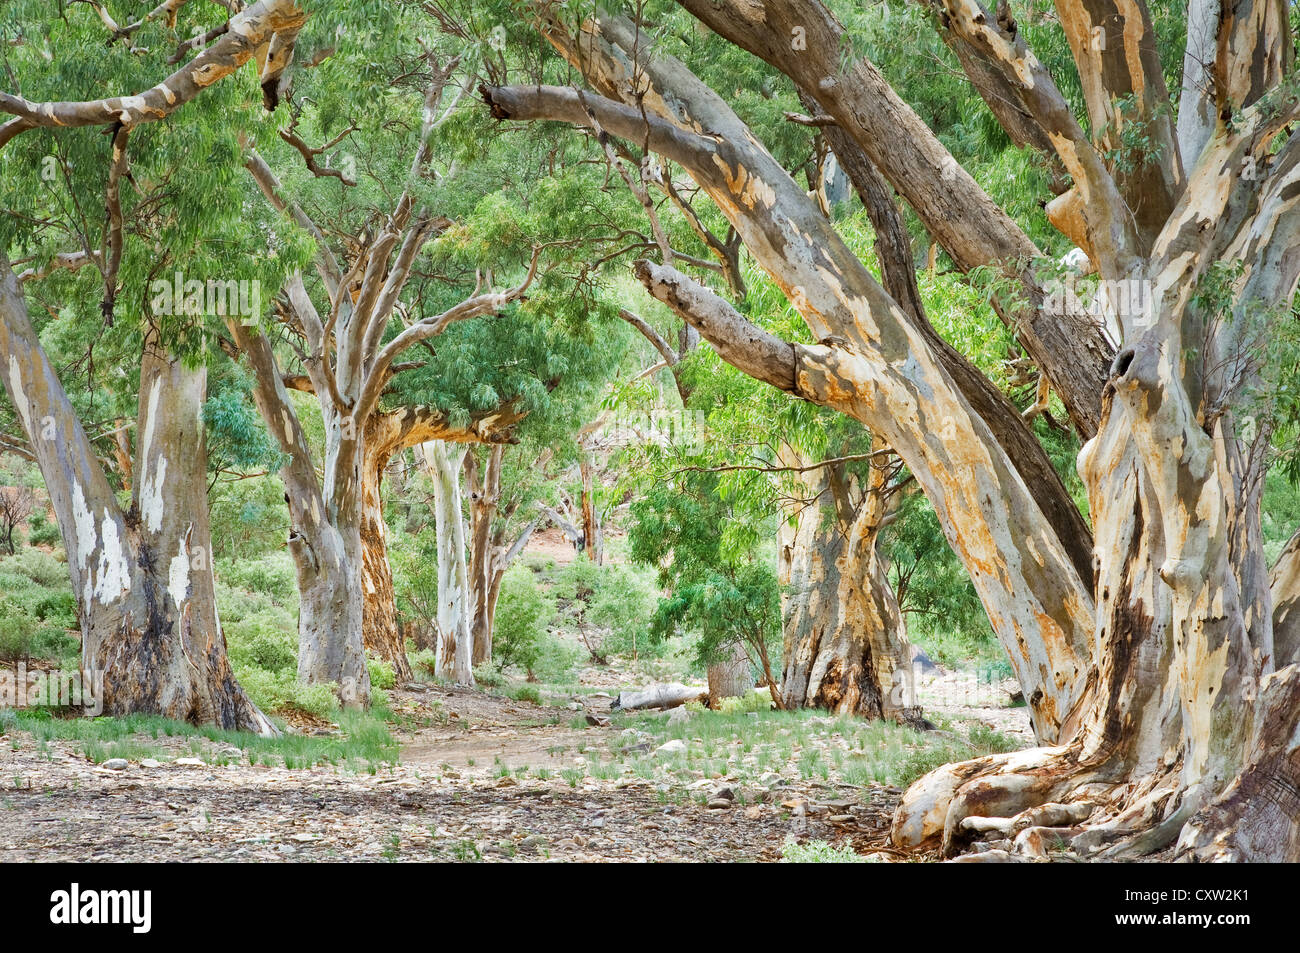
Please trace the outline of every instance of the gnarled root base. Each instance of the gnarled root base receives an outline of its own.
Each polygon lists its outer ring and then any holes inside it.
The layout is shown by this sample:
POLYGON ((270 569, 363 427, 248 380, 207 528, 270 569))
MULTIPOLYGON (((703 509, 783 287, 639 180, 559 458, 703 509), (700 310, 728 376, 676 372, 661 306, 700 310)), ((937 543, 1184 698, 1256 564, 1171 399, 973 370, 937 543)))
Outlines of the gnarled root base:
POLYGON ((912 849, 938 843, 946 859, 973 849, 973 858, 992 860, 1043 859, 1051 854, 1108 859, 1149 853, 1172 844, 1188 815, 1178 806, 1177 770, 1145 777, 1139 782, 1116 783, 1094 762, 1080 763, 1077 743, 1062 747, 1038 748, 947 765, 921 778, 908 789, 895 815, 891 840, 896 847, 912 849))
POLYGON ((1296 712, 1300 710, 1300 666, 1294 664, 1261 679, 1250 716, 1253 726, 1242 769, 1221 791, 1204 790, 1205 781, 1187 781, 1181 755, 1142 772, 1116 748, 1084 759, 1080 740, 1062 747, 1033 749, 947 765, 923 777, 908 789, 896 813, 891 838, 896 848, 913 849, 938 843, 946 858, 974 849, 981 860, 1041 859, 1060 850, 1064 856, 1106 860, 1142 856, 1176 845, 1175 859, 1184 861, 1293 862, 1300 860, 1300 731, 1296 727, 1296 712))

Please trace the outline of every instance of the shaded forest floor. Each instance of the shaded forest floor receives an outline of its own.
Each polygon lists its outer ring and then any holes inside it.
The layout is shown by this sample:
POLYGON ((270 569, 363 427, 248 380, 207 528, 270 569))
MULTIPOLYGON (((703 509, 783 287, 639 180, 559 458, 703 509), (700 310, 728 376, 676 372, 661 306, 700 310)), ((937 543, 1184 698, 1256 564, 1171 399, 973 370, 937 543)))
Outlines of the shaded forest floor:
MULTIPOLYGON (((878 861, 905 859, 884 843, 902 785, 938 763, 1023 744, 1015 732, 1024 710, 958 706, 945 713, 930 707, 942 730, 920 734, 905 728, 808 712, 749 711, 755 702, 725 712, 609 713, 610 695, 599 683, 624 680, 616 670, 589 670, 564 704, 537 705, 496 694, 417 683, 389 692, 386 727, 376 719, 298 726, 295 735, 276 745, 237 735, 197 736, 161 722, 96 740, 79 729, 67 738, 63 723, 7 719, 0 741, 0 861, 347 860, 769 861, 852 854, 878 861)), ((949 694, 940 677, 927 683, 931 693, 949 694)))

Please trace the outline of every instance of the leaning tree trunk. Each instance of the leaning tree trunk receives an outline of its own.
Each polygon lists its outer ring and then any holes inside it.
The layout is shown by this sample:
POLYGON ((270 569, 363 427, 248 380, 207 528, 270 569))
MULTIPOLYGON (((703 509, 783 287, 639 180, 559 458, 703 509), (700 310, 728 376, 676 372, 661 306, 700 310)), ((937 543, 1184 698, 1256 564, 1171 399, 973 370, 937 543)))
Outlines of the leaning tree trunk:
POLYGON ((82 685, 100 692, 104 713, 118 715, 140 712, 271 735, 279 733, 234 680, 216 611, 206 486, 206 451, 202 412, 206 391, 206 370, 192 369, 147 345, 141 368, 141 391, 134 505, 129 515, 122 512, 71 404, 30 323, 23 295, 6 259, 0 251, 0 353, 7 355, 4 383, 35 454, 67 549, 68 565, 82 632, 82 685))
MULTIPOLYGON (((1259 534, 1253 526, 1258 499, 1231 412, 1207 417, 1205 409, 1233 393, 1214 377, 1245 312, 1272 298, 1260 286, 1273 279, 1293 291, 1299 262, 1282 263, 1260 253, 1227 326, 1196 294, 1199 277, 1221 244, 1232 244, 1231 186, 1190 194, 1174 215, 1143 268, 1160 295, 1149 312, 1119 314, 1129 344, 1117 358, 1103 398, 1102 426, 1080 455, 1079 468, 1087 483, 1097 542, 1098 633, 1089 690, 1064 725, 1066 745, 945 767, 921 780, 906 793, 895 820, 893 839, 903 846, 941 835, 945 854, 957 853, 988 818, 1004 818, 1012 831, 1052 801, 1077 806, 1087 826, 1052 833, 1080 852, 1116 857, 1148 853, 1176 842, 1179 856, 1204 860, 1297 859, 1296 704, 1300 667, 1276 656, 1276 635, 1263 586, 1259 534)), ((1221 125, 1200 157, 1192 182, 1238 184, 1241 152, 1267 114, 1256 113, 1229 131, 1221 125)), ((1295 165, 1275 186, 1285 208, 1296 206, 1295 165)), ((1273 581, 1280 603, 1288 597, 1285 556, 1273 581)), ((1279 231, 1253 225, 1250 235, 1262 237, 1264 252, 1279 231)))
POLYGON ((723 359, 760 380, 855 417, 884 439, 904 461, 933 505, 946 537, 965 564, 1026 695, 1036 735, 1046 743, 1059 739, 1062 723, 1086 690, 1095 612, 1086 548, 1065 540, 1044 510, 1043 500, 1064 491, 1060 486, 1030 486, 973 401, 954 381, 948 358, 876 282, 808 197, 715 93, 672 58, 647 53, 641 74, 657 95, 645 98, 628 89, 623 61, 636 53, 635 31, 623 21, 603 19, 577 42, 553 30, 547 35, 602 93, 630 99, 628 104, 551 87, 515 87, 485 91, 497 117, 517 120, 556 119, 630 138, 684 166, 724 213, 758 261, 785 288, 819 345, 791 345, 755 327, 723 300, 670 266, 639 262, 635 272, 647 289, 708 338, 723 359), (710 137, 693 133, 707 127, 710 137))
POLYGON ((882 486, 869 491, 852 507, 847 524, 836 504, 827 468, 804 475, 805 494, 816 501, 781 526, 779 565, 783 592, 784 670, 782 678, 782 698, 786 708, 815 707, 838 713, 894 720, 915 703, 910 652, 904 621, 876 545, 885 509, 882 486))
POLYGON ((465 448, 450 446, 442 441, 430 441, 422 446, 423 461, 434 481, 438 566, 438 614, 439 642, 436 661, 436 673, 462 685, 474 685, 472 666, 473 646, 471 639, 468 572, 465 551, 465 536, 459 476, 465 448))

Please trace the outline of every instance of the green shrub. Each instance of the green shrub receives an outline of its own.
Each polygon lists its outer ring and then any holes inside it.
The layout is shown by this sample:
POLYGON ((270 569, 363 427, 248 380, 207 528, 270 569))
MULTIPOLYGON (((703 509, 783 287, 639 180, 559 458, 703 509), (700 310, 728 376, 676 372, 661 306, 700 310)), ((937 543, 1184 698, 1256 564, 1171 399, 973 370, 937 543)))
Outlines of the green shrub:
POLYGON ((15 556, 5 558, 1 564, 4 572, 20 574, 39 586, 48 589, 67 589, 70 585, 67 567, 53 555, 36 549, 24 549, 15 556))
POLYGON ((662 654, 663 644, 652 644, 647 634, 655 602, 653 590, 647 580, 627 567, 615 565, 598 566, 584 556, 576 560, 558 573, 553 591, 565 622, 574 628, 593 661, 604 663, 610 654, 662 654))
POLYGON ((410 661, 413 669, 431 677, 436 676, 436 650, 425 648, 410 654, 410 661))
POLYGON ((284 629, 265 619, 255 617, 227 625, 226 630, 228 652, 232 665, 258 668, 275 673, 297 673, 297 634, 284 629))
POLYGON ((655 595, 650 584, 642 577, 623 566, 607 566, 601 574, 590 608, 591 623, 608 631, 604 645, 607 652, 630 655, 634 652, 640 656, 661 654, 665 647, 662 640, 651 641, 647 636, 650 621, 655 605, 655 595))
POLYGON ((38 619, 50 626, 63 629, 78 629, 79 623, 76 600, 71 590, 57 590, 44 595, 35 605, 35 612, 38 619))
POLYGON ((536 644, 537 654, 531 670, 533 675, 540 681, 546 683, 566 683, 572 681, 573 673, 580 663, 584 655, 583 649, 548 632, 543 632, 536 644))
POLYGON ((31 653, 33 657, 58 663, 64 668, 75 668, 79 661, 81 644, 79 638, 71 635, 63 628, 58 626, 42 625, 37 630, 31 642, 31 653))
POLYGON ((489 663, 484 663, 473 669, 476 684, 487 689, 494 689, 500 687, 504 682, 501 673, 489 663))
POLYGON ((13 664, 32 656, 33 641, 37 631, 37 623, 21 606, 10 600, 0 602, 0 663, 13 664))
POLYGON ((273 672, 262 668, 233 665, 236 677, 254 703, 265 711, 272 712, 299 711, 321 718, 330 717, 340 709, 332 682, 308 685, 299 681, 295 672, 273 672))
POLYGON ((510 689, 507 695, 517 701, 529 702, 535 705, 541 705, 542 701, 540 690, 535 685, 527 684, 521 684, 510 689))
POLYGON ((54 546, 62 543, 61 534, 57 522, 50 522, 44 510, 39 508, 29 518, 28 544, 33 545, 47 545, 54 546))
POLYGON ((223 560, 218 569, 220 577, 228 585, 269 596, 278 603, 284 605, 293 604, 297 592, 296 573, 291 557, 286 553, 274 553, 253 560, 246 558, 223 560))
POLYGON ((539 589, 530 570, 520 566, 514 566, 507 571, 503 579, 494 618, 493 655, 500 669, 513 667, 532 673, 541 653, 541 641, 545 638, 547 622, 555 615, 555 603, 539 589))
POLYGON ((394 670, 388 662, 368 656, 366 660, 371 682, 372 689, 392 689, 396 682, 394 670))

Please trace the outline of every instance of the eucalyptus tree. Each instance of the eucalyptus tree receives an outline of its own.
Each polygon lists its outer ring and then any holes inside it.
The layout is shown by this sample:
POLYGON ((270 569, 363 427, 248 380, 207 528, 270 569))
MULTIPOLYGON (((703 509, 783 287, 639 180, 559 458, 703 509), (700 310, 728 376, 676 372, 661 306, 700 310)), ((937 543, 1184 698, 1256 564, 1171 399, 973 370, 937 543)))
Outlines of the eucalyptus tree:
MULTIPOLYGON (((428 51, 415 71, 425 86, 407 112, 414 129, 403 187, 384 212, 367 205, 349 209, 360 220, 355 232, 346 231, 338 217, 330 230, 342 233, 341 261, 324 229, 297 199, 289 198, 265 158, 250 150, 246 168, 270 204, 285 215, 284 230, 302 229, 315 240, 318 288, 310 288, 301 274, 291 276, 277 304, 279 316, 292 335, 303 374, 291 380, 317 397, 325 427, 324 474, 319 477, 285 382, 286 377, 268 336, 234 319, 228 323, 235 349, 254 374, 256 403, 288 461, 281 470, 291 517, 290 549, 297 569, 299 592, 299 675, 306 681, 338 682, 344 702, 365 704, 369 691, 364 649, 371 646, 405 678, 410 672, 398 631, 380 493, 383 472, 395 451, 427 441, 504 439, 507 426, 519 417, 510 406, 496 406, 456 423, 445 410, 421 405, 386 409, 383 401, 397 374, 420 367, 397 359, 442 333, 452 324, 497 312, 521 298, 537 273, 538 255, 534 255, 513 287, 492 292, 481 285, 432 300, 407 288, 426 245, 451 223, 434 213, 419 185, 428 168, 440 101, 454 70, 428 51)), ((370 117, 373 130, 382 130, 386 116, 370 117)), ((382 193, 390 181, 381 178, 375 189, 382 193)), ((365 133, 354 128, 349 135, 363 140, 365 133)))
POLYGON ((60 4, 53 18, 48 4, 9 3, 0 21, 7 78, 18 88, 0 95, 0 173, 11 187, 0 233, 0 349, 6 354, 5 387, 43 477, 64 540, 81 622, 83 678, 101 679, 105 712, 144 711, 271 734, 275 729, 233 679, 216 613, 206 488, 204 318, 231 309, 257 319, 256 290, 265 279, 274 285, 295 251, 284 247, 282 260, 237 261, 221 241, 231 235, 256 243, 228 180, 187 156, 236 156, 238 132, 275 101, 269 93, 254 97, 239 82, 244 65, 255 59, 257 84, 274 91, 306 14, 292 0, 263 0, 217 17, 195 5, 163 4, 136 20, 117 22, 102 5, 60 4), (73 292, 51 323, 96 322, 112 347, 139 360, 137 440, 130 476, 131 504, 123 507, 30 318, 26 299, 45 296, 35 286, 48 279, 73 292), (24 261, 16 274, 9 261, 15 251, 24 261), (93 317, 78 304, 98 299, 93 317))
MULTIPOLYGON (((888 563, 876 544, 909 480, 891 453, 856 422, 771 388, 729 367, 707 348, 671 365, 679 392, 686 393, 692 427, 685 440, 645 447, 624 465, 631 465, 630 486, 689 483, 689 474, 712 474, 736 521, 772 529, 781 599, 782 659, 778 670, 781 705, 786 708, 819 707, 839 713, 898 720, 915 704, 907 628, 887 575, 888 563)), ((766 275, 748 275, 746 308, 757 323, 778 333, 799 335, 798 318, 766 275)), ((652 323, 637 315, 653 334, 658 335, 652 323)))
MULTIPOLYGON (((316 248, 311 270, 290 276, 276 300, 279 341, 237 321, 229 321, 230 350, 252 369, 257 405, 287 460, 282 470, 291 517, 290 547, 300 577, 300 676, 309 681, 338 681, 347 700, 365 701, 364 649, 390 661, 400 678, 411 673, 399 631, 383 509, 383 477, 391 459, 412 447, 429 446, 423 457, 436 465, 443 560, 450 586, 462 561, 459 475, 464 445, 512 443, 520 421, 543 410, 606 368, 577 362, 571 332, 589 307, 598 278, 585 264, 586 240, 569 238, 586 210, 568 201, 580 184, 566 181, 556 142, 535 136, 468 136, 464 123, 466 95, 480 73, 499 69, 492 38, 475 39, 449 11, 430 32, 419 4, 319 10, 297 39, 306 48, 326 50, 282 89, 284 123, 249 139, 245 164, 250 185, 278 218, 270 227, 287 241, 310 240, 316 248), (326 430, 323 471, 319 476, 289 390, 313 394, 326 430), (550 196, 536 187, 547 176, 550 196)), ((441 620, 462 635, 445 643, 458 682, 472 682, 464 586, 451 586, 441 620)))
POLYGON ((833 13, 816 0, 760 3, 682 0, 699 21, 778 68, 854 143, 956 261, 1000 269, 1017 292, 1008 308, 1026 349, 1064 401, 1087 442, 1078 463, 1088 489, 1092 534, 1074 532, 1048 510, 1052 487, 1028 483, 1009 446, 917 319, 877 283, 813 204, 722 100, 678 61, 653 49, 630 22, 605 15, 575 23, 552 15, 540 26, 593 89, 499 87, 485 93, 497 117, 595 126, 682 164, 735 225, 755 259, 785 288, 820 344, 795 346, 753 326, 725 300, 667 263, 644 262, 637 271, 649 290, 697 326, 727 360, 773 385, 851 414, 885 438, 913 472, 966 565, 1025 690, 1043 748, 941 768, 910 789, 895 821, 894 839, 906 845, 939 838, 950 854, 990 815, 1012 831, 1049 817, 1086 828, 1068 835, 1077 850, 1140 853, 1176 842, 1185 857, 1258 859, 1300 858, 1300 833, 1285 784, 1276 799, 1268 791, 1293 774, 1300 675, 1293 644, 1275 639, 1274 608, 1294 599, 1279 571, 1280 592, 1271 592, 1258 534, 1260 474, 1267 461, 1271 381, 1291 364, 1285 352, 1297 274, 1297 140, 1288 130, 1300 112, 1286 4, 1263 1, 1219 17, 1213 59, 1187 75, 1178 104, 1214 121, 1175 125, 1165 72, 1145 4, 1101 15, 1066 0, 1057 9, 1086 96, 1075 109, 1033 53, 1011 7, 992 12, 973 0, 934 0, 934 26, 1004 127, 1010 110, 1061 163, 1070 185, 1048 208, 1054 225, 1082 249, 1101 281, 1094 308, 1053 290, 1038 251, 846 37, 833 13), (1251 426, 1234 407, 1252 394, 1262 399, 1251 426), (1106 327, 1121 338, 1112 359, 1106 327))

